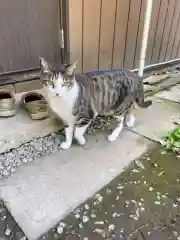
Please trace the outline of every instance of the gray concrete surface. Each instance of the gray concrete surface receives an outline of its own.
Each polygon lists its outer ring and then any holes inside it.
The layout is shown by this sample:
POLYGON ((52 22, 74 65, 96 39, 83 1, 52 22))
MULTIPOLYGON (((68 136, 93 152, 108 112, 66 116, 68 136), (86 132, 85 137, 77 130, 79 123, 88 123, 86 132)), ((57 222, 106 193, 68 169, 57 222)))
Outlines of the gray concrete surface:
POLYGON ((164 99, 159 99, 158 97, 154 97, 153 100, 153 105, 147 109, 138 109, 137 113, 136 122, 136 123, 132 130, 136 133, 155 141, 159 142, 161 140, 158 135, 159 133, 168 131, 174 129, 176 125, 174 123, 174 119, 175 119, 179 118, 180 114, 180 104, 175 103, 175 102, 163 100, 164 99))
POLYGON ((37 161, 28 164, 18 169, 17 172, 7 179, 1 180, 0 185, 0 196, 5 202, 11 213, 26 235, 30 240, 34 240, 52 227, 61 219, 78 205, 89 197, 119 174, 123 169, 126 166, 145 151, 151 142, 146 139, 143 139, 139 136, 124 129, 121 137, 116 141, 110 144, 106 139, 107 135, 103 134, 88 137, 88 149, 84 149, 78 146, 74 146, 67 151, 61 151, 56 154, 42 158, 37 161))

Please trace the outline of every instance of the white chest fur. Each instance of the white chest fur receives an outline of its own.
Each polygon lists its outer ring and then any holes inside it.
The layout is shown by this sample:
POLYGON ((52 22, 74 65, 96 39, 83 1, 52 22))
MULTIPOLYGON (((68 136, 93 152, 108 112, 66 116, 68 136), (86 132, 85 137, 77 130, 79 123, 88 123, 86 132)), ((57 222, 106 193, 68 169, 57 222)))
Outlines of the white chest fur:
POLYGON ((65 95, 61 96, 55 96, 57 95, 47 89, 45 91, 45 96, 48 102, 49 106, 51 110, 55 115, 61 119, 66 123, 73 124, 75 120, 75 117, 72 115, 73 107, 75 103, 79 93, 79 89, 77 84, 75 81, 75 83, 71 89, 65 95))

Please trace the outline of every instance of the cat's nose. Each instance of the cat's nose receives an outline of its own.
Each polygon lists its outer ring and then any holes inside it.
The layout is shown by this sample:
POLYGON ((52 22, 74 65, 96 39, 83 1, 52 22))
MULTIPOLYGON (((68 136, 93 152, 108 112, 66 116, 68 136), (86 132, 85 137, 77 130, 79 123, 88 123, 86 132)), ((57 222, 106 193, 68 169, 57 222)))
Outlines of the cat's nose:
POLYGON ((56 92, 56 96, 59 96, 58 92, 57 94, 56 92))

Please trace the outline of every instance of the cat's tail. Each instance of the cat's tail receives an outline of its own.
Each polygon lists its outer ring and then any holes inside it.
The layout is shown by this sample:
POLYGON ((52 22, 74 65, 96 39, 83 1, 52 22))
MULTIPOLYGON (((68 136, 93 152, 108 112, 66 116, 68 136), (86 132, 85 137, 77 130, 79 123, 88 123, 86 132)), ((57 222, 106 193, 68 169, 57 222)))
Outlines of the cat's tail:
POLYGON ((147 108, 152 105, 152 101, 150 100, 145 101, 144 97, 144 93, 143 88, 138 92, 136 99, 136 102, 139 107, 143 108, 147 108))

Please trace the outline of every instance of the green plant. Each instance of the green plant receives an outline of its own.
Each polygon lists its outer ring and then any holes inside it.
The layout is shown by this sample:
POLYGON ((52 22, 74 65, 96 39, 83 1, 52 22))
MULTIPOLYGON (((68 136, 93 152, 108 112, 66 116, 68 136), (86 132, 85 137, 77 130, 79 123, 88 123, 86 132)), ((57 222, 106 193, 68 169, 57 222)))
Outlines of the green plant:
POLYGON ((180 151, 180 127, 177 127, 175 130, 163 133, 162 133, 160 137, 164 140, 163 141, 162 143, 167 149, 178 150, 180 151))

